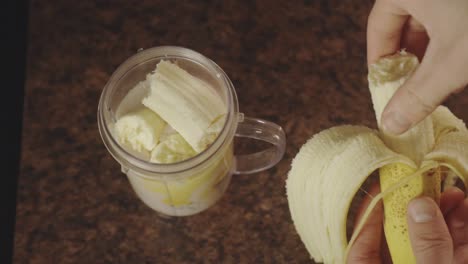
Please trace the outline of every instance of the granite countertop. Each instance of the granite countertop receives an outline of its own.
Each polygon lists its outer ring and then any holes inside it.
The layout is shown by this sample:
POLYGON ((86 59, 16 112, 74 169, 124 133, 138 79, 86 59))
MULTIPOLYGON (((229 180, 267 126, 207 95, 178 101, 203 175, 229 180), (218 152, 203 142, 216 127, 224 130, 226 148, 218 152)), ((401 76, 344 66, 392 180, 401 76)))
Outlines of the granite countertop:
MULTIPOLYGON (((285 193, 285 183, 292 159, 304 142, 314 134, 326 128, 342 124, 358 124, 376 127, 366 80, 365 28, 367 17, 373 1, 335 0, 309 1, 125 1, 70 1, 66 0, 48 1, 32 0, 30 8, 29 44, 20 177, 18 190, 14 258, 15 263, 304 263, 312 262, 292 223, 285 193), (235 175, 226 193, 216 205, 203 213, 191 217, 168 220, 161 218, 137 198, 124 174, 103 145, 97 129, 96 114, 99 96, 110 75, 116 67, 140 48, 147 48, 160 45, 184 46, 204 54, 222 67, 232 80, 237 91, 241 111, 248 115, 270 120, 282 126, 287 136, 287 149, 283 160, 272 169, 251 175, 235 175)), ((448 104, 459 117, 468 120, 468 113, 462 106, 468 102, 460 97, 449 100, 448 104)), ((250 145, 240 145, 236 151, 249 151, 250 145)))

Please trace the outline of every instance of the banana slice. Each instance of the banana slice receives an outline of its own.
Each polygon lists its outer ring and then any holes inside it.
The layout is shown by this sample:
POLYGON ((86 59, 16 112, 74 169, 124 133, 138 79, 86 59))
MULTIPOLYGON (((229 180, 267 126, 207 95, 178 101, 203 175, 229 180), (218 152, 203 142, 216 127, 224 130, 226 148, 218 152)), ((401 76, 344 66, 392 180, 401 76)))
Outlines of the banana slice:
POLYGON ((173 163, 185 160, 196 155, 196 153, 193 149, 184 139, 178 132, 173 134, 169 135, 157 145, 151 153, 151 162, 160 163, 173 163))
MULTIPOLYGON (((149 77, 150 87, 150 92, 148 96, 143 99, 143 104, 158 114, 186 140, 194 150, 198 153, 205 149, 213 139, 207 130, 216 119, 226 113, 226 108, 219 95, 217 95, 213 87, 190 74, 176 65, 166 61, 161 61, 157 66, 155 73, 149 77)), ((219 129, 213 132, 217 135, 220 131, 219 129)))
POLYGON ((166 124, 159 116, 152 111, 146 108, 126 114, 117 120, 115 128, 119 142, 123 145, 128 145, 135 151, 139 152, 148 151, 152 151, 158 143, 162 133, 165 128, 166 124))

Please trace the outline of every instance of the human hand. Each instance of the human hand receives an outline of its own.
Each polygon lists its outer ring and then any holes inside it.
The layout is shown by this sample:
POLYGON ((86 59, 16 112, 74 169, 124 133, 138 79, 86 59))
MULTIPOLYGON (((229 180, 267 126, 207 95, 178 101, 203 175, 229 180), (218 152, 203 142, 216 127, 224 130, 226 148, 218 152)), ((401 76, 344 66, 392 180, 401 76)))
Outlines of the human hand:
MULTIPOLYGON (((459 188, 451 188, 443 193, 441 197, 440 209, 433 200, 427 197, 417 198, 411 201, 408 207, 408 227, 410 239, 417 262, 422 264, 457 263, 468 263, 468 198, 464 199, 464 194, 459 188)), ((383 234, 383 209, 381 203, 373 211, 349 252, 348 259, 348 264, 362 264, 391 263, 391 259, 385 241, 383 234)), ((357 223, 370 202, 371 198, 366 198, 362 204, 357 217, 357 223)), ((371 195, 379 192, 378 186, 374 186, 370 193, 371 195)))
POLYGON ((392 54, 404 48, 422 58, 421 64, 412 75, 393 96, 382 113, 382 119, 383 129, 392 134, 400 134, 419 122, 427 116, 451 94, 461 91, 468 83, 468 0, 377 0, 369 16, 367 30, 367 46, 368 64, 372 63, 383 56, 392 54))

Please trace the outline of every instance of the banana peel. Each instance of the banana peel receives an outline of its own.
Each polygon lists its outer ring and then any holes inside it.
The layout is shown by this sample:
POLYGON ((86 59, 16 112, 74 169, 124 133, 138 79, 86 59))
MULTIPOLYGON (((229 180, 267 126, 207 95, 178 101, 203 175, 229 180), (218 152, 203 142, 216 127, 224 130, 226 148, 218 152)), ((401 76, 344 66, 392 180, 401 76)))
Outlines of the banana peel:
MULTIPOLYGON (((420 195, 428 195, 437 200, 440 196, 441 179, 440 168, 449 169, 453 175, 458 175, 465 185, 468 178, 468 132, 463 121, 459 119, 444 106, 439 106, 433 113, 413 128, 399 136, 386 134, 380 129, 376 130, 361 126, 344 125, 330 128, 315 135, 304 144, 294 159, 286 183, 286 190, 290 212, 297 232, 311 256, 316 262, 333 263, 345 263, 350 249, 371 211, 381 199, 384 203, 384 228, 393 263, 415 263, 409 240, 406 221, 406 206, 411 199, 420 195), (351 203, 363 183, 373 172, 378 170, 380 175, 381 193, 374 197, 349 240, 346 233, 346 223, 351 203)), ((380 117, 384 108, 394 93, 407 79, 417 67, 419 63, 417 57, 404 51, 381 59, 371 66, 368 77, 370 90, 378 126, 380 128, 380 117)))

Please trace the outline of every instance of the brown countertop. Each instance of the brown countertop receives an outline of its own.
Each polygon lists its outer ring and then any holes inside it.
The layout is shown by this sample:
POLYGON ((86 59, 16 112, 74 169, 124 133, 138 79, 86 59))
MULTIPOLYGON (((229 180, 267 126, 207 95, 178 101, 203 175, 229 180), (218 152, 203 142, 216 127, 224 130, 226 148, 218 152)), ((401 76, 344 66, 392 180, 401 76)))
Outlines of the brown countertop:
MULTIPOLYGON (((29 47, 21 162, 17 206, 14 263, 305 263, 310 259, 292 224, 285 193, 285 183, 291 160, 305 141, 320 130, 340 124, 360 124, 376 127, 366 80, 365 25, 372 1, 337 0, 309 1, 97 1, 43 1, 33 0, 30 9, 29 47), (96 124, 96 111, 101 90, 116 67, 139 49, 161 45, 176 45, 191 48, 214 60, 227 72, 236 87, 241 111, 248 115, 270 120, 284 127, 287 137, 287 150, 284 158, 275 168, 252 175, 235 176, 225 195, 214 207, 196 216, 174 220, 161 219, 137 198, 119 167, 102 144, 96 124)), ((467 96, 460 96, 447 102, 453 111, 463 119, 468 120, 468 112, 462 108, 467 96)))

